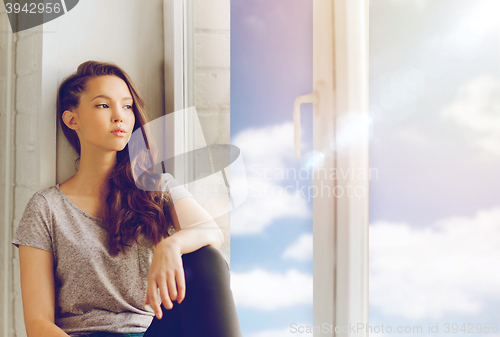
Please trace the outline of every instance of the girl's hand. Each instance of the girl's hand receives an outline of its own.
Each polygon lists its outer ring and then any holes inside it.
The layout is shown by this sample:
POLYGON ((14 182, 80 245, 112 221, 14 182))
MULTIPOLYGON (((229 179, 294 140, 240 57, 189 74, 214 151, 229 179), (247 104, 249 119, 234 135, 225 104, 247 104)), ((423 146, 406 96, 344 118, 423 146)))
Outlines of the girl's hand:
POLYGON ((172 237, 168 237, 157 244, 155 248, 148 275, 147 294, 145 304, 150 304, 158 319, 162 319, 162 310, 159 303, 156 289, 160 288, 160 297, 165 308, 169 310, 173 308, 172 301, 176 301, 180 304, 184 298, 186 290, 184 272, 181 255, 180 245, 172 237))

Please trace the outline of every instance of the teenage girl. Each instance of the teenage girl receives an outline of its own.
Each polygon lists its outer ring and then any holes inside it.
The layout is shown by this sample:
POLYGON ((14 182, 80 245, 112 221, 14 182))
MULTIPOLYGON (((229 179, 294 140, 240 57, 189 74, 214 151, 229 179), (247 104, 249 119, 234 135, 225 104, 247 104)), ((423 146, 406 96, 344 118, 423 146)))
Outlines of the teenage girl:
POLYGON ((79 156, 80 165, 76 174, 62 183, 35 193, 29 201, 12 242, 19 250, 22 298, 26 330, 29 337, 89 336, 96 337, 115 336, 173 337, 180 336, 242 336, 229 283, 229 268, 219 251, 224 239, 221 231, 212 218, 172 176, 149 171, 138 178, 133 174, 144 168, 144 157, 130 158, 128 148, 132 132, 140 128, 147 138, 144 103, 136 87, 126 73, 114 64, 89 61, 80 65, 75 73, 65 79, 59 87, 57 103, 58 121, 66 138, 79 156), (156 189, 139 188, 153 183, 156 189))

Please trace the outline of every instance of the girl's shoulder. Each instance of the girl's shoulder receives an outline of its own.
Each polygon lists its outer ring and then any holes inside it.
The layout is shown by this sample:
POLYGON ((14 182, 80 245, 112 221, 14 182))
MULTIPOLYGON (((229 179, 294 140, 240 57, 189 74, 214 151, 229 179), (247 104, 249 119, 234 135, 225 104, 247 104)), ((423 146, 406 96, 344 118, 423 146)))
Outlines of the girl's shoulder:
POLYGON ((23 214, 15 231, 12 242, 15 246, 24 245, 35 247, 53 252, 52 237, 52 216, 50 208, 50 204, 57 196, 57 191, 55 185, 35 192, 28 201, 24 210, 23 214))
POLYGON ((36 197, 43 196, 49 197, 49 198, 54 196, 57 195, 57 192, 59 184, 55 185, 41 189, 37 191, 32 194, 32 197, 36 197))
POLYGON ((162 190, 170 194, 172 200, 172 204, 174 204, 180 199, 184 197, 189 197, 193 198, 193 195, 169 173, 161 173, 162 183, 162 190))
POLYGON ((57 185, 53 185, 55 186, 48 187, 40 190, 36 192, 28 199, 27 208, 48 208, 49 202, 59 197, 58 193, 58 189, 57 185))
POLYGON ((63 201, 63 197, 58 185, 54 185, 40 190, 34 193, 28 200, 27 207, 36 208, 40 208, 49 209, 51 204, 63 201))

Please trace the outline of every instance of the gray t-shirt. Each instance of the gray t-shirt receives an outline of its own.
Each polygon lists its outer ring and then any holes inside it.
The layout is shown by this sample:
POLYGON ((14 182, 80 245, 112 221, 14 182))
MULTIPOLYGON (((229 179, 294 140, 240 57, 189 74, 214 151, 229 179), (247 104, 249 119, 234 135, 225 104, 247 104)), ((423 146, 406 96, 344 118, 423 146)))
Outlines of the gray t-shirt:
MULTIPOLYGON (((138 240, 141 246, 133 241, 132 246, 126 248, 127 256, 122 253, 115 257, 109 255, 106 247, 107 227, 106 222, 83 211, 70 201, 57 185, 35 193, 29 201, 11 242, 16 246, 25 245, 53 252, 54 262, 55 300, 55 324, 68 334, 72 336, 99 331, 106 331, 118 333, 138 333, 145 332, 153 320, 154 313, 150 305, 145 305, 148 273, 153 254, 153 244, 141 234, 138 240)), ((170 174, 163 174, 163 189, 171 194, 173 203, 184 197, 193 197, 190 193, 176 182, 170 174)))

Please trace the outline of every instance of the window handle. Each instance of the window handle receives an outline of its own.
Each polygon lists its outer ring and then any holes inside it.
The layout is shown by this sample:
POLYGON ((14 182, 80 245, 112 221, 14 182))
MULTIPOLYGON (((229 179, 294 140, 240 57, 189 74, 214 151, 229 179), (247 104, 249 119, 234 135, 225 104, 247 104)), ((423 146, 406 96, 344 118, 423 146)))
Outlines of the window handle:
POLYGON ((301 130, 300 111, 300 107, 302 103, 313 103, 313 113, 318 113, 316 105, 317 105, 317 91, 315 90, 307 95, 298 96, 295 100, 294 105, 294 136, 295 156, 298 160, 301 158, 301 153, 300 149, 301 141, 301 130))

